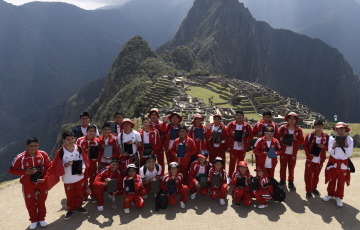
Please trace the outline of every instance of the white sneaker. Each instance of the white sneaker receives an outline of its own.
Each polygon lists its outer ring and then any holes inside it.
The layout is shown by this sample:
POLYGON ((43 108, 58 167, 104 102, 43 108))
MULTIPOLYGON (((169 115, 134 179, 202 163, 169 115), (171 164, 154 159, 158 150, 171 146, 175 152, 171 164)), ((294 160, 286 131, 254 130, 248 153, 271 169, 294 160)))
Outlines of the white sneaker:
POLYGON ((322 199, 322 200, 327 202, 328 201, 334 198, 331 196, 324 196, 322 199))
POLYGON ((225 205, 225 200, 224 199, 220 199, 220 205, 225 205))
POLYGON ((104 207, 103 206, 99 206, 97 207, 98 211, 102 212, 103 210, 104 212, 104 207))
POLYGON ((143 199, 145 199, 149 196, 147 195, 145 195, 144 194, 143 199))
POLYGON ((108 197, 109 199, 113 199, 112 195, 108 193, 108 197))
POLYGON ((44 220, 39 222, 41 227, 45 227, 49 224, 44 220))
POLYGON ((126 209, 124 209, 124 213, 129 214, 130 213, 130 209, 128 208, 126 209))
POLYGON ((343 203, 341 199, 337 197, 336 198, 335 197, 336 201, 338 207, 343 207, 343 203))
POLYGON ((35 229, 37 226, 38 222, 34 222, 30 224, 29 229, 35 229))
POLYGON ((133 207, 135 205, 133 201, 131 204, 133 207))
POLYGON ((191 199, 195 199, 196 197, 196 191, 194 194, 193 192, 190 196, 191 199))
POLYGON ((156 198, 157 197, 157 193, 154 193, 154 198, 156 198))
POLYGON ((180 208, 185 208, 185 203, 181 201, 180 204, 180 208))
POLYGON ((260 209, 266 208, 268 205, 263 205, 261 204, 257 207, 260 209))
POLYGON ((229 177, 227 177, 227 184, 230 184, 231 180, 231 178, 229 177))

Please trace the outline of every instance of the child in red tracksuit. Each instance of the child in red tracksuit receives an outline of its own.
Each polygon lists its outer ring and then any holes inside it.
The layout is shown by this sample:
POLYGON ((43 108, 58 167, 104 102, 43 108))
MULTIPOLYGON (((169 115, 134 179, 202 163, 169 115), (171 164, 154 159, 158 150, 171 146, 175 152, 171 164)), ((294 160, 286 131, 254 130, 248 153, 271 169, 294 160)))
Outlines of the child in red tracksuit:
POLYGON ((98 158, 94 159, 90 159, 90 146, 100 146, 100 140, 95 137, 96 133, 96 126, 90 124, 87 128, 87 134, 84 136, 78 139, 77 140, 76 144, 80 146, 86 152, 89 159, 90 165, 86 170, 85 175, 85 185, 83 191, 84 200, 87 200, 89 193, 87 190, 88 184, 91 191, 91 198, 95 203, 95 198, 93 188, 93 183, 97 174, 98 170, 98 158))
MULTIPOLYGON (((154 129, 158 130, 158 131, 162 142, 162 138, 163 134, 161 130, 161 126, 163 122, 159 121, 160 115, 159 117, 159 112, 157 108, 152 108, 149 113, 148 116, 150 119, 150 127, 152 127, 154 129)), ((164 160, 163 144, 160 148, 160 150, 156 153, 156 157, 158 164, 160 164, 162 168, 162 170, 161 174, 164 174, 165 165, 164 160)))
POLYGON ((240 207, 240 203, 242 200, 246 207, 251 205, 251 196, 250 183, 250 179, 252 176, 249 171, 247 163, 244 161, 240 161, 238 164, 237 170, 234 172, 232 178, 231 183, 233 186, 232 196, 236 207, 240 207), (245 183, 242 185, 238 185, 238 180, 244 180, 245 183))
POLYGON ((135 173, 137 168, 134 164, 129 164, 127 167, 126 171, 127 175, 123 180, 123 187, 125 191, 125 194, 123 206, 124 211, 126 214, 130 213, 130 207, 132 202, 134 203, 137 208, 143 208, 145 204, 142 196, 145 195, 143 188, 141 176, 135 173), (134 191, 130 191, 126 184, 126 180, 134 180, 134 191))
POLYGON ((305 151, 306 155, 305 170, 304 177, 306 188, 306 197, 312 197, 312 193, 316 195, 320 195, 320 193, 317 189, 317 185, 319 181, 319 175, 321 171, 324 162, 326 158, 326 152, 328 149, 328 142, 329 136, 322 131, 324 127, 322 121, 318 120, 313 124, 315 131, 310 133, 305 137, 305 141, 303 147, 305 151), (318 150, 316 153, 313 151, 318 150))
POLYGON ((222 116, 219 114, 214 114, 213 117, 214 123, 212 123, 210 127, 209 127, 211 131, 211 136, 209 136, 207 143, 208 143, 209 157, 209 162, 213 162, 213 161, 217 156, 221 157, 224 161, 224 167, 226 164, 226 158, 225 154, 227 150, 228 146, 228 134, 226 126, 221 122, 222 116), (216 136, 213 136, 214 133, 220 133, 220 138, 216 140, 216 136))
POLYGON ((14 175, 21 175, 20 182, 22 185, 23 194, 25 201, 26 206, 30 217, 30 229, 36 229, 38 221, 42 227, 48 226, 46 220, 45 222, 46 212, 45 200, 47 199, 48 189, 46 181, 49 175, 49 169, 51 168, 51 164, 50 160, 48 156, 45 152, 38 150, 39 146, 38 140, 32 137, 27 140, 27 150, 17 155, 13 161, 11 166, 8 172, 14 175), (31 180, 31 176, 38 172, 34 167, 38 167, 41 171, 41 176, 37 179, 31 180))
POLYGON ((228 178, 229 182, 238 162, 243 161, 246 155, 247 150, 249 146, 249 140, 253 139, 253 134, 251 125, 245 122, 244 119, 244 113, 241 111, 237 111, 236 114, 235 121, 229 123, 227 127, 229 138, 230 159, 229 170, 228 178), (242 131, 242 141, 235 141, 235 138, 236 130, 242 131))
POLYGON ((269 111, 264 111, 263 116, 263 118, 260 122, 256 123, 253 127, 253 134, 258 138, 263 137, 265 134, 265 129, 270 126, 274 128, 274 137, 276 138, 278 134, 278 125, 275 123, 271 121, 272 113, 269 111))
POLYGON ((209 155, 207 151, 202 151, 198 156, 198 160, 195 161, 191 164, 188 176, 189 176, 189 179, 188 186, 190 190, 191 194, 190 198, 194 200, 196 196, 197 188, 199 188, 199 193, 204 196, 208 194, 209 186, 204 186, 202 187, 199 182, 199 178, 198 178, 200 174, 204 174, 208 175, 209 171, 212 166, 213 165, 209 162, 207 160, 208 155, 209 155))
POLYGON ((273 178, 274 176, 275 168, 277 164, 277 156, 281 154, 281 147, 279 141, 275 138, 273 137, 275 129, 271 126, 269 126, 264 130, 265 136, 259 138, 255 143, 253 151, 256 156, 256 165, 259 166, 264 167, 266 170, 266 174, 273 178), (269 158, 268 153, 270 148, 274 149, 276 154, 277 155, 269 158))
POLYGON ((259 187, 257 190, 253 191, 253 195, 254 195, 256 199, 260 204, 258 207, 259 209, 265 208, 269 205, 268 204, 267 200, 271 200, 272 199, 273 189, 272 185, 266 186, 266 184, 270 182, 270 180, 268 176, 266 174, 266 170, 262 167, 258 166, 254 171, 258 172, 257 173, 257 177, 259 178, 259 187))
POLYGON ((223 166, 224 162, 222 158, 218 157, 213 161, 213 167, 210 169, 209 174, 209 179, 208 179, 211 186, 211 193, 210 197, 213 199, 217 199, 220 195, 220 205, 225 205, 225 200, 226 194, 228 190, 227 178, 225 169, 223 169, 223 166), (220 181, 220 187, 214 186, 212 184, 212 180, 214 175, 220 175, 221 180, 220 181))
POLYGON ((180 201, 180 206, 181 208, 185 208, 185 204, 187 200, 188 192, 188 187, 182 183, 184 183, 183 175, 179 172, 178 173, 179 167, 179 166, 177 162, 171 162, 168 167, 169 172, 165 174, 160 185, 160 189, 164 190, 168 195, 168 204, 171 205, 175 205, 176 203, 176 196, 177 194, 181 194, 180 201), (173 181, 173 183, 169 182, 173 181), (171 186, 169 185, 172 184, 171 186))
POLYGON ((188 179, 188 175, 189 167, 191 156, 195 155, 197 150, 196 147, 195 143, 191 138, 187 136, 187 130, 186 126, 182 125, 179 129, 179 138, 176 139, 173 144, 172 147, 169 152, 172 156, 173 161, 178 163, 179 165, 179 172, 183 174, 184 179, 184 183, 186 183, 188 179), (183 157, 178 157, 178 152, 180 148, 184 148, 182 147, 185 146, 185 156, 183 157))
POLYGON ((118 170, 120 164, 120 160, 116 158, 113 158, 109 166, 107 166, 100 170, 95 179, 94 184, 94 194, 96 198, 97 202, 97 206, 98 211, 103 211, 104 209, 103 205, 104 203, 103 192, 108 190, 107 189, 107 183, 113 179, 116 179, 117 185, 117 191, 113 193, 109 193, 109 198, 114 199, 116 195, 118 195, 123 193, 122 184, 123 183, 122 178, 120 171, 121 170, 118 170))
POLYGON ((196 158, 197 154, 204 150, 207 150, 207 138, 208 140, 211 134, 210 125, 209 123, 205 128, 201 123, 205 120, 204 119, 200 114, 198 114, 193 117, 192 123, 193 125, 189 128, 188 133, 188 137, 192 138, 194 140, 196 147, 197 151, 196 152, 194 156, 193 154, 194 161, 196 158), (197 132, 198 134, 200 136, 197 136, 197 132))
POLYGON ((99 144, 98 161, 98 168, 99 170, 111 164, 112 159, 118 158, 120 157, 119 152, 119 148, 117 142, 117 137, 111 134, 111 130, 110 123, 105 123, 102 127, 102 133, 103 135, 98 138, 100 142, 99 144), (104 150, 105 146, 109 146, 110 144, 112 147, 112 156, 110 157, 103 157, 104 153, 104 150))
POLYGON ((167 160, 167 163, 172 162, 173 158, 173 156, 170 152, 171 149, 176 138, 180 137, 179 136, 178 134, 180 126, 180 122, 183 120, 182 116, 178 113, 174 112, 168 116, 163 117, 163 123, 161 124, 162 140, 163 148, 165 151, 166 156, 167 160), (167 124, 169 120, 171 123, 167 124))
POLYGON ((279 135, 278 135, 280 143, 282 147, 282 153, 280 159, 280 184, 284 186, 286 179, 286 172, 287 166, 289 171, 288 180, 288 187, 292 190, 296 190, 294 183, 294 173, 299 145, 303 144, 304 139, 302 129, 295 124, 300 120, 297 114, 291 111, 285 118, 288 124, 281 126, 279 131, 279 135), (292 145, 284 145, 285 138, 287 134, 293 134, 292 145))
POLYGON ((143 144, 142 148, 139 148, 140 155, 141 157, 140 162, 140 166, 144 165, 146 161, 148 156, 151 155, 157 156, 161 151, 162 145, 161 139, 158 130, 150 126, 150 120, 148 117, 144 117, 143 119, 142 117, 142 123, 143 127, 139 132, 141 136, 143 143, 143 144), (148 144, 152 145, 150 146, 152 151, 149 154, 148 152, 150 148, 146 149, 145 150, 145 146, 150 145, 148 144))

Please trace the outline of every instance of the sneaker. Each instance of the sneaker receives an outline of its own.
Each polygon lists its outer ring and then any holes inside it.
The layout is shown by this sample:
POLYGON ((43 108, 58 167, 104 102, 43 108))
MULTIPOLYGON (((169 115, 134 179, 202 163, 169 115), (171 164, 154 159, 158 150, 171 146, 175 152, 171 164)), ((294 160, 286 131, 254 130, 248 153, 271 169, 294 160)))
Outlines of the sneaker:
POLYGON ((41 227, 45 227, 49 224, 44 220, 43 221, 39 221, 41 227))
POLYGON ((261 204, 257 207, 260 209, 266 208, 268 205, 263 205, 261 204))
POLYGON ((341 199, 337 197, 336 198, 335 197, 336 201, 338 207, 343 207, 343 203, 341 199))
POLYGON ((79 208, 75 211, 81 213, 83 214, 86 214, 88 211, 82 207, 79 208))
POLYGON ((113 196, 112 195, 108 193, 108 198, 112 200, 113 198, 113 196))
POLYGON ((64 219, 65 220, 71 219, 69 218, 76 212, 74 211, 68 211, 65 216, 64 219))
POLYGON ((332 199, 334 197, 330 196, 324 196, 322 199, 322 200, 327 202, 328 201, 332 199))
POLYGON ((37 226, 38 222, 34 222, 30 224, 29 229, 35 229, 37 226))
POLYGON ((135 205, 133 201, 131 204, 133 207, 135 205))
POLYGON ((103 206, 99 206, 97 207, 98 211, 102 212, 103 210, 104 212, 104 207, 103 206))
POLYGON ((142 195, 143 199, 145 199, 149 196, 148 195, 144 195, 143 197, 142 195))
POLYGON ((296 188, 293 182, 294 181, 288 181, 288 188, 294 191, 296 191, 296 188))
POLYGON ((191 199, 195 199, 196 197, 196 191, 194 194, 193 192, 190 196, 191 199))
POLYGON ((322 194, 316 189, 315 188, 312 192, 313 194, 321 196, 320 195, 322 194))
POLYGON ((235 207, 240 207, 240 202, 236 203, 235 202, 235 207))
POLYGON ((180 208, 185 208, 185 203, 181 201, 180 204, 180 208))
POLYGON ((156 198, 157 197, 157 193, 154 193, 154 198, 156 198))
POLYGON ((229 177, 227 177, 227 184, 230 184, 231 178, 229 177))
POLYGON ((284 180, 280 179, 279 184, 281 185, 285 185, 286 183, 284 180))
POLYGON ((313 197, 311 192, 306 192, 306 197, 313 197))
POLYGON ((225 205, 225 200, 224 199, 220 199, 220 205, 225 205))
POLYGON ((92 204, 93 202, 93 204, 97 203, 96 199, 95 198, 91 198, 90 200, 92 204))
POLYGON ((129 214, 130 213, 130 209, 128 208, 126 209, 124 209, 124 213, 129 214))

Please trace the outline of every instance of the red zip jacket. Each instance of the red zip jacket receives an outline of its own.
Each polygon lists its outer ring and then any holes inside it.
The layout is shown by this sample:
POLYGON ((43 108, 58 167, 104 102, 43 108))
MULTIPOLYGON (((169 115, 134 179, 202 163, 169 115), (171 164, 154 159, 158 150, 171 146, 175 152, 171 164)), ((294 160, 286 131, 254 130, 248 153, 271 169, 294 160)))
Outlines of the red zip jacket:
MULTIPOLYGON (((219 144, 222 149, 226 151, 228 149, 229 135, 226 126, 222 123, 220 123, 220 127, 221 131, 220 140, 225 142, 223 143, 219 143, 219 144)), ((212 127, 216 124, 212 123, 211 125, 210 134, 207 138, 208 147, 213 147, 214 145, 212 138, 212 127)))
MULTIPOLYGON (((190 169, 188 175, 189 180, 194 182, 195 183, 197 182, 196 178, 195 178, 198 173, 200 169, 200 162, 198 159, 191 164, 190 169)), ((210 162, 206 161, 205 165, 205 173, 208 174, 212 165, 210 162)))
MULTIPOLYGON (((99 150, 101 149, 99 143, 100 145, 100 141, 99 139, 95 137, 90 140, 87 139, 87 135, 85 136, 84 136, 78 139, 77 140, 76 144, 80 146, 83 150, 85 150, 87 154, 88 159, 89 157, 89 151, 86 151, 88 149, 91 145, 98 146, 99 146, 99 150)), ((91 159, 90 162, 93 162, 91 159)), ((99 153, 98 155, 100 155, 99 153)))
MULTIPOLYGON (((152 146, 152 150, 156 153, 160 151, 162 147, 162 143, 161 140, 160 135, 157 129, 151 128, 149 132, 149 142, 152 146)), ((143 141, 143 145, 144 143, 144 134, 145 130, 144 129, 140 129, 139 132, 143 141)), ((139 151, 142 155, 142 153, 144 149, 144 145, 139 151)))
MULTIPOLYGON (((263 127, 265 127, 265 124, 263 118, 262 120, 254 125, 253 130, 253 134, 256 135, 257 133, 261 133, 262 135, 263 136, 264 136, 263 127)), ((274 136, 276 139, 279 131, 278 128, 278 125, 275 123, 271 121, 268 124, 268 126, 272 126, 274 129, 274 136)))
MULTIPOLYGON (((243 188, 241 188, 248 192, 252 191, 250 189, 250 179, 252 176, 249 171, 248 169, 245 173, 246 175, 246 180, 247 186, 243 188)), ((235 189, 237 184, 237 178, 240 174, 240 171, 234 171, 233 175, 232 176, 231 184, 233 185, 233 189, 235 189)))
POLYGON ((209 137, 211 134, 211 130, 205 129, 207 128, 201 125, 200 124, 200 128, 196 128, 194 125, 190 127, 188 131, 188 137, 192 138, 194 140, 197 150, 198 155, 202 150, 207 150, 207 141, 205 140, 209 139, 209 137), (195 141, 196 137, 197 138, 195 133, 195 129, 202 129, 204 139, 203 139, 198 142, 195 141))
MULTIPOLYGON (((264 166, 267 156, 265 153, 267 149, 267 144, 265 135, 257 140, 254 146, 253 152, 257 157, 258 164, 261 166, 264 166)), ((279 142, 276 138, 273 137, 271 141, 271 147, 272 145, 275 149, 276 155, 280 155, 282 154, 281 150, 281 146, 279 142)), ((272 158, 272 165, 274 168, 277 163, 277 158, 272 158)))
MULTIPOLYGON (((220 173, 221 177, 221 183, 220 188, 223 184, 227 183, 227 174, 225 170, 223 169, 221 169, 219 173, 220 173)), ((216 171, 214 166, 210 169, 209 174, 209 182, 211 187, 212 181, 213 172, 214 174, 216 171)))
POLYGON ((166 173, 163 178, 160 184, 160 189, 162 189, 166 192, 168 189, 166 185, 166 182, 173 179, 175 181, 178 191, 180 190, 183 184, 183 176, 180 172, 176 173, 175 177, 172 176, 171 173, 166 173))
MULTIPOLYGON (((293 154, 291 155, 296 155, 299 148, 298 145, 303 144, 304 140, 302 129, 296 125, 295 126, 294 135, 296 136, 297 140, 293 140, 293 146, 292 144, 293 150, 293 154)), ((286 146, 282 143, 284 143, 284 138, 285 134, 289 134, 288 126, 290 126, 287 123, 286 125, 282 125, 280 128, 278 137, 282 148, 283 153, 285 154, 286 146)))
MULTIPOLYGON (((251 125, 247 123, 244 121, 242 125, 242 127, 243 135, 247 134, 247 137, 243 137, 244 145, 244 151, 248 151, 247 150, 249 146, 249 141, 253 139, 253 133, 251 125)), ((234 145, 234 137, 232 134, 236 129, 236 121, 232 121, 234 122, 230 122, 227 127, 229 138, 229 149, 232 149, 234 145)))
POLYGON ((94 181, 94 186, 104 186, 105 180, 106 179, 108 178, 117 180, 117 193, 115 194, 122 194, 123 192, 122 181, 123 183, 122 177, 120 173, 120 170, 112 171, 110 166, 106 166, 108 167, 103 168, 97 175, 94 181))
POLYGON ((183 140, 181 142, 179 137, 175 140, 173 145, 171 149, 170 150, 170 154, 174 156, 173 157, 174 161, 177 161, 179 165, 184 165, 188 166, 190 162, 191 156, 196 154, 197 152, 196 146, 194 141, 191 138, 187 137, 183 140), (177 149, 180 143, 182 143, 186 146, 185 153, 185 157, 181 158, 177 158, 177 149))
MULTIPOLYGON (((171 135, 171 130, 175 127, 171 124, 168 124, 164 122, 161 125, 161 132, 163 133, 162 137, 163 147, 165 151, 166 151, 170 150, 168 149, 171 135)), ((178 129, 180 126, 179 124, 178 129)))
POLYGON ((30 156, 30 155, 27 150, 26 150, 15 157, 9 170, 8 170, 10 174, 16 175, 20 175, 20 183, 23 185, 32 185, 30 175, 25 173, 28 168, 31 168, 36 166, 40 166, 43 178, 45 180, 44 184, 49 177, 49 172, 52 165, 50 160, 48 156, 45 151, 38 150, 34 156, 30 156))
MULTIPOLYGON (((140 191, 143 185, 142 182, 142 180, 140 176, 141 175, 135 174, 134 178, 133 176, 134 182, 134 187, 135 191, 134 193, 135 195, 139 195, 140 197, 140 191)), ((125 176, 123 180, 123 187, 125 190, 125 180, 129 179, 130 178, 129 176, 125 176)))
MULTIPOLYGON (((119 152, 119 148, 117 142, 117 137, 111 134, 110 135, 108 142, 108 145, 112 145, 113 147, 112 159, 116 158, 120 158, 119 152)), ((105 145, 105 140, 103 135, 98 138, 99 142, 98 160, 98 162, 101 162, 102 156, 103 158, 104 150, 101 145, 105 145)))
MULTIPOLYGON (((311 136, 312 133, 310 133, 306 135, 303 147, 308 161, 312 161, 313 157, 313 156, 310 155, 312 147, 313 147, 314 143, 316 143, 316 135, 317 134, 313 133, 313 139, 311 140, 309 140, 311 136)), ((322 144, 325 146, 321 151, 319 157, 320 155, 320 164, 321 166, 324 162, 326 158, 326 152, 328 149, 328 136, 323 131, 322 134, 320 144, 322 144)))

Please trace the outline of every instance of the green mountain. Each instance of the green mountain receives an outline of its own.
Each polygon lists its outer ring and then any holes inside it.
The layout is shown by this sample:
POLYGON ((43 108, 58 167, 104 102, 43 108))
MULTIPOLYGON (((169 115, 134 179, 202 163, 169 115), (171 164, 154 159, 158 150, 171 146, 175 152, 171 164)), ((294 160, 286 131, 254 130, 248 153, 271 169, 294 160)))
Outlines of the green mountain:
POLYGON ((339 120, 350 121, 358 121, 360 87, 359 79, 341 53, 318 39, 313 39, 284 29, 274 29, 264 22, 259 22, 254 19, 247 8, 236 0, 196 0, 193 6, 184 20, 173 40, 160 47, 156 52, 161 53, 166 50, 173 50, 180 46, 187 46, 195 53, 195 58, 205 64, 211 72, 228 75, 228 77, 261 83, 272 88, 285 96, 297 98, 300 103, 305 104, 312 110, 320 112, 326 116, 331 117, 336 113, 339 120))

